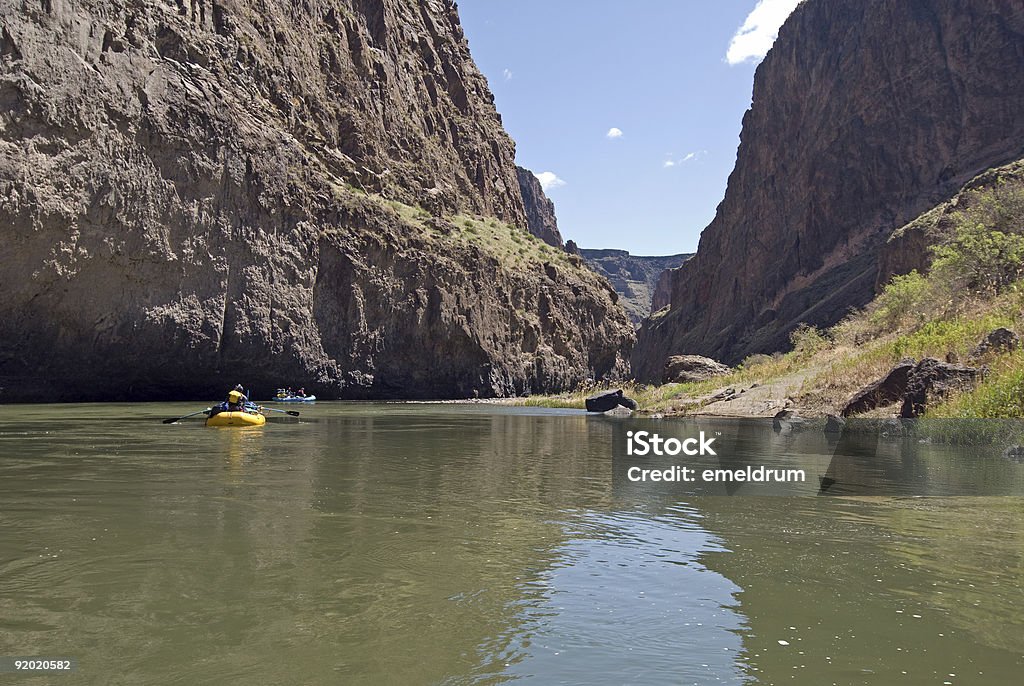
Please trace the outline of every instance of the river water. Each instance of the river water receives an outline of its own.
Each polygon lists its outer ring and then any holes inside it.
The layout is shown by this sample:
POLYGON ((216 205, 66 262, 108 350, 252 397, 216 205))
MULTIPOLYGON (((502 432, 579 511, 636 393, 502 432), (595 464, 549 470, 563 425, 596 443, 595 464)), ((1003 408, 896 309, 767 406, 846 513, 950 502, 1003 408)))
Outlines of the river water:
MULTIPOLYGON (((575 412, 479 405, 319 403, 255 429, 206 429, 198 419, 164 426, 159 420, 197 409, 184 404, 0 406, 0 655, 75 658, 77 671, 57 676, 0 675, 1 683, 133 684, 499 684, 1019 684, 1024 664, 1024 498, 986 497, 681 497, 617 480, 610 467, 616 422, 575 412)), ((1024 469, 982 461, 978 471, 1024 469)), ((941 468, 946 457, 936 448, 928 469, 941 468)))

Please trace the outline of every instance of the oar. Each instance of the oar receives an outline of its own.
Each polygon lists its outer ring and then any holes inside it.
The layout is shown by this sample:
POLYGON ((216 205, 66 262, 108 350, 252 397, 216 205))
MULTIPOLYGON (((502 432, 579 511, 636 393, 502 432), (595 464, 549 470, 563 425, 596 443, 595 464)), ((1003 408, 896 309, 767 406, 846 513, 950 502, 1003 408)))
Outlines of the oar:
POLYGON ((165 424, 170 424, 188 418, 201 414, 209 412, 211 408, 208 408, 180 417, 166 419, 161 422, 165 424))
POLYGON ((288 411, 262 406, 260 408, 261 411, 272 411, 281 413, 296 417, 300 416, 300 413, 297 411, 288 411))

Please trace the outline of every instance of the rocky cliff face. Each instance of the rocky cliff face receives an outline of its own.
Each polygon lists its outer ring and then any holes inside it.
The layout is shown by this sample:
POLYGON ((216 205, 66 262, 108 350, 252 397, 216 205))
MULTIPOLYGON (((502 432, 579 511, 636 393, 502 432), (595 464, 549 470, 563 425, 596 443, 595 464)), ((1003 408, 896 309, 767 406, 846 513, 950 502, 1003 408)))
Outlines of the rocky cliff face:
POLYGON ((677 268, 692 256, 692 254, 682 254, 667 256, 635 256, 624 250, 608 249, 580 249, 579 254, 592 269, 609 280, 612 286, 621 297, 621 302, 632 320, 637 326, 654 311, 662 308, 653 306, 658 281, 666 271, 677 268))
POLYGON ((0 0, 0 287, 0 383, 3 400, 194 397, 221 393, 225 385, 241 382, 267 392, 285 382, 331 397, 418 397, 491 396, 571 387, 585 378, 620 372, 634 335, 609 286, 568 256, 542 245, 519 228, 527 221, 513 162, 513 144, 503 130, 484 79, 473 64, 451 0, 309 0, 300 4, 237 0, 45 1, 0 0))
POLYGON ((679 267, 663 270, 656 279, 652 295, 651 308, 652 313, 656 312, 670 306, 671 302, 671 285, 674 270, 679 267))
POLYGON ((699 353, 734 363, 751 353, 784 349, 788 333, 799 322, 828 325, 872 297, 877 278, 879 250, 893 230, 949 196, 978 172, 1021 156, 1024 139, 1024 4, 997 0, 904 1, 900 0, 805 0, 782 27, 777 42, 756 72, 752 106, 744 118, 736 165, 715 219, 703 232, 696 257, 672 276, 671 313, 644 326, 633 359, 635 375, 654 379, 671 353, 699 353))
POLYGON ((525 207, 527 226, 530 233, 539 238, 549 245, 556 247, 562 247, 563 243, 558 228, 554 205, 546 195, 537 177, 529 170, 516 166, 516 172, 525 207))

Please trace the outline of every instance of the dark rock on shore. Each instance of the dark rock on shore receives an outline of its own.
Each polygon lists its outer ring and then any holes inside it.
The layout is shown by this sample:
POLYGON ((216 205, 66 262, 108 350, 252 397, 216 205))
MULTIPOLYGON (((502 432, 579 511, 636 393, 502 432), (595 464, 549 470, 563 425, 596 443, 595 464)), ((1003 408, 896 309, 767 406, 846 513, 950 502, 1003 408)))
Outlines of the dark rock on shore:
POLYGON ((918 362, 904 360, 894 367, 885 377, 864 387, 845 406, 842 413, 843 418, 901 401, 900 418, 915 418, 923 414, 930 399, 937 396, 943 396, 954 390, 967 388, 983 374, 981 369, 942 362, 933 358, 926 358, 918 362))
POLYGON ((970 387, 981 374, 979 369, 945 363, 933 358, 926 358, 917 364, 910 374, 900 414, 900 418, 916 418, 923 414, 931 397, 944 395, 952 391, 970 387))
POLYGON ((585 399, 585 407, 588 412, 601 413, 609 411, 621 406, 632 411, 638 409, 638 405, 635 400, 624 396, 622 388, 596 394, 585 399))
POLYGON ((905 360, 896 365, 882 378, 869 384, 856 393, 843 409, 841 413, 843 417, 847 417, 869 411, 878 407, 894 403, 902 399, 906 391, 909 377, 916 364, 913 360, 905 360))

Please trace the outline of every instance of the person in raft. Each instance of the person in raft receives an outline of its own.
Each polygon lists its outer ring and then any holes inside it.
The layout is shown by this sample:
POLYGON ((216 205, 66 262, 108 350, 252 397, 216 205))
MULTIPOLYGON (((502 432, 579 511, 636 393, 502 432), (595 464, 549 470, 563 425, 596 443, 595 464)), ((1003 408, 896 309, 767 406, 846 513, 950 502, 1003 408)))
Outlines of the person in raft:
POLYGON ((244 392, 242 385, 238 383, 228 394, 227 400, 214 407, 211 415, 223 412, 238 412, 245 411, 245 407, 248 399, 244 392))
POLYGON ((244 411, 248 399, 244 392, 243 386, 239 384, 234 387, 234 389, 229 391, 227 403, 228 407, 228 411, 244 411))

